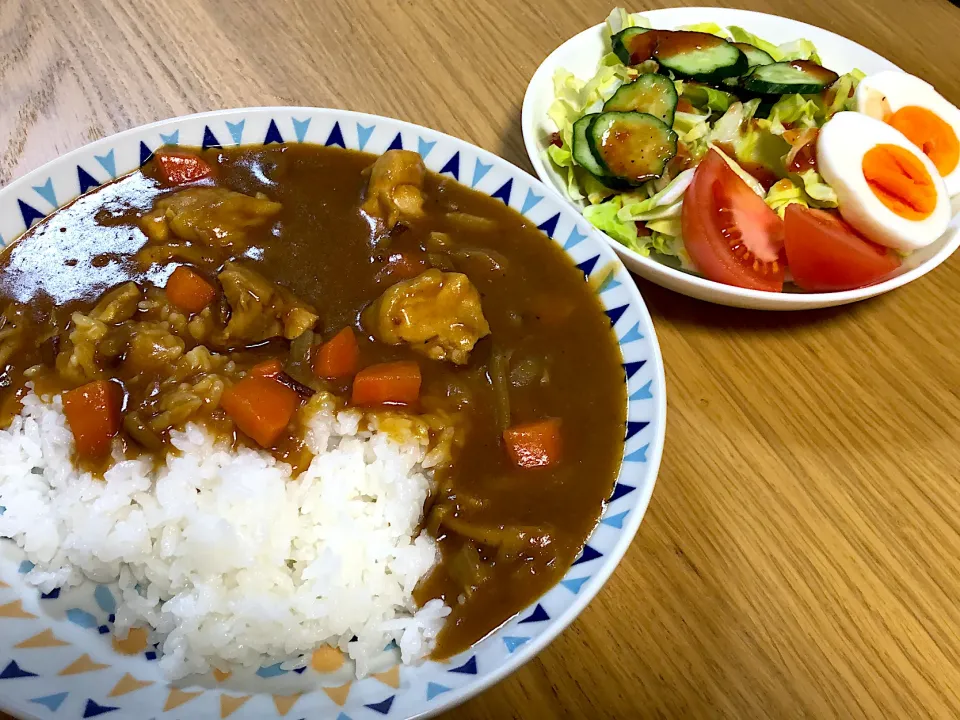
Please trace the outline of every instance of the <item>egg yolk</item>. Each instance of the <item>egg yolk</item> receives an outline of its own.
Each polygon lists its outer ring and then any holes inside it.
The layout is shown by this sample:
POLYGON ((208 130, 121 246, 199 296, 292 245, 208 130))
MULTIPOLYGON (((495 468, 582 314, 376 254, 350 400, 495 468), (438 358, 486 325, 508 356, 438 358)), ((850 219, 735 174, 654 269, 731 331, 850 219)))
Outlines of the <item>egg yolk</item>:
POLYGON ((921 220, 932 214, 937 204, 937 189, 930 174, 919 159, 907 149, 898 145, 888 144, 880 144, 873 147, 864 154, 862 162, 863 175, 872 191, 885 206, 899 216, 909 220, 921 220))
POLYGON ((952 126, 927 108, 916 106, 905 106, 890 116, 886 121, 902 133, 928 156, 942 176, 947 176, 955 170, 960 162, 960 142, 952 126))

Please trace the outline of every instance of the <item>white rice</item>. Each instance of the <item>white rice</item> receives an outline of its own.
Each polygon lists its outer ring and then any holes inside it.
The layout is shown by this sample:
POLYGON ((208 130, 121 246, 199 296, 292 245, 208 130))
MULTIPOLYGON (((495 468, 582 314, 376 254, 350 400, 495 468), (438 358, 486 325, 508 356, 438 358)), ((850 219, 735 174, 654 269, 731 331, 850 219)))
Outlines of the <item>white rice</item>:
POLYGON ((433 600, 418 611, 411 595, 415 585, 439 559, 434 540, 416 531, 429 486, 429 471, 422 466, 427 447, 416 439, 401 443, 384 433, 358 430, 362 415, 356 411, 320 411, 311 418, 305 440, 316 455, 307 470, 292 479, 289 467, 264 452, 219 446, 197 425, 171 435, 178 453, 169 453, 165 465, 155 470, 146 460, 118 461, 101 480, 77 470, 70 457, 74 444, 57 396, 47 404, 31 393, 24 398, 24 409, 8 429, 0 432, 0 502, 7 510, 0 518, 0 536, 14 539, 36 567, 24 577, 45 592, 91 579, 101 583, 120 582, 115 631, 122 637, 131 626, 150 625, 162 641, 161 669, 172 679, 236 663, 254 667, 276 661, 292 661, 325 643, 340 647, 355 662, 358 675, 367 674, 370 662, 393 640, 399 647, 403 662, 414 662, 429 653, 449 608, 433 600))

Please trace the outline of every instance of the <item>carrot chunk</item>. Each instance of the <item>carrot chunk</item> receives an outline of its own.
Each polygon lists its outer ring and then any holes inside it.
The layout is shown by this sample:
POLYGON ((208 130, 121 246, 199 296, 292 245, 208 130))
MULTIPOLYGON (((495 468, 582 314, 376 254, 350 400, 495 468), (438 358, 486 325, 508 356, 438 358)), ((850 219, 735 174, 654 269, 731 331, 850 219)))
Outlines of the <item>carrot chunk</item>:
POLYGON ((105 380, 97 380, 62 394, 64 413, 73 435, 78 453, 81 458, 91 459, 105 456, 110 450, 112 438, 118 433, 121 425, 121 410, 123 399, 122 389, 115 383, 105 380))
POLYGON ((240 430, 264 447, 272 446, 289 423, 299 403, 299 399, 296 392, 277 381, 266 377, 248 376, 225 391, 221 399, 221 405, 240 430))
POLYGON ((314 373, 319 377, 331 379, 345 377, 352 375, 356 372, 359 353, 358 345, 352 328, 346 327, 327 342, 321 345, 316 355, 313 366, 314 373))
POLYGON ((411 361, 401 361, 372 365, 362 370, 355 376, 352 392, 352 404, 360 406, 370 406, 390 404, 412 404, 418 400, 421 383, 421 375, 418 363, 411 361))
POLYGON ((178 266, 167 281, 165 291, 170 302, 180 309, 190 313, 196 313, 201 311, 209 305, 215 298, 216 292, 213 286, 196 272, 185 266, 178 266))
POLYGON ((559 462, 561 455, 561 447, 560 420, 555 417, 509 428, 503 434, 507 450, 511 458, 518 467, 523 468, 543 467, 553 465, 559 462))
POLYGON ((169 184, 182 184, 192 182, 208 176, 213 172, 211 166, 198 156, 189 153, 160 151, 154 156, 162 178, 169 184))
POLYGON ((248 373, 249 376, 270 378, 275 380, 283 371, 283 365, 281 360, 274 358, 259 363, 251 368, 248 373))

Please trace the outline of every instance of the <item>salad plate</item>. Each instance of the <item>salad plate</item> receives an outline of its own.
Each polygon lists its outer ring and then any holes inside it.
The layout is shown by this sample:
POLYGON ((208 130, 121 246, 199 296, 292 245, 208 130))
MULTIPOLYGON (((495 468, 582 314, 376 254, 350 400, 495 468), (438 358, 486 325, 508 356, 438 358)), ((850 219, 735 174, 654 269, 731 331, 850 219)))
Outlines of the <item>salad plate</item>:
MULTIPOLYGON (((633 273, 667 288, 695 298, 729 306, 773 310, 797 310, 837 306, 880 295, 917 279, 945 261, 960 246, 960 203, 955 196, 951 205, 944 181, 937 175, 937 232, 916 244, 912 227, 901 244, 877 238, 854 220, 866 214, 878 226, 900 223, 899 219, 888 220, 877 198, 854 195, 846 182, 860 159, 846 153, 843 133, 833 132, 830 142, 812 143, 807 151, 820 154, 821 165, 831 168, 830 183, 819 172, 792 173, 785 165, 788 155, 764 168, 762 148, 791 139, 807 128, 815 136, 836 113, 855 117, 854 137, 872 134, 878 124, 883 138, 892 128, 865 115, 856 90, 862 77, 880 78, 879 87, 904 104, 924 104, 931 87, 869 49, 829 31, 786 18, 737 9, 693 7, 657 10, 630 15, 617 8, 606 21, 571 38, 547 57, 529 82, 522 109, 522 127, 526 149, 537 176, 585 215, 633 273), (746 146, 758 151, 760 163, 732 162, 742 179, 744 167, 755 176, 745 179, 782 219, 787 205, 798 202, 819 217, 825 209, 828 221, 843 215, 844 227, 882 254, 888 264, 855 283, 794 282, 793 268, 802 266, 786 259, 786 275, 781 268, 782 293, 707 278, 692 261, 682 234, 682 200, 700 163, 716 149, 746 146), (595 171, 607 174, 606 186, 574 159, 573 124, 585 115, 607 117, 609 110, 634 110, 614 105, 625 95, 617 90, 640 78, 666 77, 676 82, 680 104, 669 110, 681 155, 689 147, 695 159, 646 183, 619 181, 605 164, 595 171), (719 75, 696 75, 697 68, 659 64, 648 70, 636 54, 625 64, 612 53, 611 36, 633 25, 643 30, 690 30, 716 35, 751 51, 760 47, 772 51, 762 62, 799 60, 828 75, 814 96, 813 85, 765 86, 744 81, 757 68, 730 70, 744 77, 718 80, 719 75), (888 90, 889 77, 908 78, 924 91, 917 95, 912 85, 903 93, 888 90), (730 105, 746 107, 746 116, 731 117, 730 105), (772 170, 768 183, 750 182, 772 170), (778 87, 776 96, 755 91, 778 87), (690 97, 698 106, 687 114, 690 97), (825 151, 831 152, 827 165, 822 159, 825 151), (725 133, 725 142, 713 142, 725 133)), ((957 109, 947 104, 947 123, 959 131, 957 109)), ((598 138, 600 122, 588 124, 598 138)), ((591 165, 592 154, 582 160, 591 165)), ((800 216, 797 207, 788 214, 800 216)))

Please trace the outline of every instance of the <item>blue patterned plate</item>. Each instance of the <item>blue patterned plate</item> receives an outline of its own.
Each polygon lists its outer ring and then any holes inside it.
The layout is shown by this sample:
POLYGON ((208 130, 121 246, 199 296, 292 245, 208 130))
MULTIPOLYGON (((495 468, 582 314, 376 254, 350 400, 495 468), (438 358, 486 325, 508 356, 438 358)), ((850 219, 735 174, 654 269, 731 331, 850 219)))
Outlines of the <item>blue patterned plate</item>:
POLYGON ((632 280, 612 250, 566 201, 524 172, 488 152, 438 132, 396 120, 336 110, 286 107, 228 110, 173 119, 122 132, 65 155, 0 190, 0 241, 11 242, 24 230, 84 192, 141 166, 161 144, 213 147, 286 142, 304 142, 381 153, 390 148, 417 150, 430 169, 449 176, 516 209, 565 250, 599 295, 621 347, 629 402, 623 461, 618 481, 600 522, 565 578, 536 602, 472 648, 447 662, 398 667, 392 650, 386 647, 378 673, 356 682, 337 651, 315 653, 307 667, 292 671, 275 664, 241 676, 215 675, 168 687, 159 671, 155 650, 137 632, 122 643, 109 640, 115 594, 110 586, 90 584, 41 596, 18 578, 30 569, 11 542, 0 543, 0 706, 25 717, 70 719, 109 716, 109 720, 142 720, 155 717, 260 719, 280 717, 347 720, 426 717, 451 707, 495 683, 534 656, 577 616, 608 578, 632 541, 651 497, 663 448, 666 406, 663 366, 651 319, 632 280))

